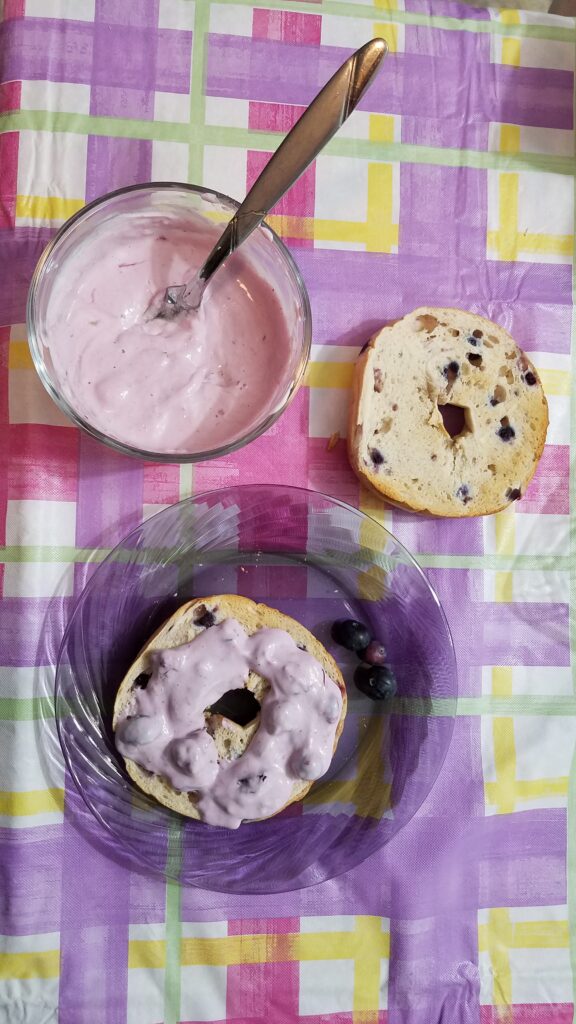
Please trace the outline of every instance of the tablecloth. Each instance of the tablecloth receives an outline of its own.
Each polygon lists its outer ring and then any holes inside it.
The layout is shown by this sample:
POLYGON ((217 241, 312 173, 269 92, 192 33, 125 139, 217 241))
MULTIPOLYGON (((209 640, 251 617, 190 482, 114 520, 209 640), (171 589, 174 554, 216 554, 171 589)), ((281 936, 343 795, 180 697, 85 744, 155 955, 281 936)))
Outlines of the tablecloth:
POLYGON ((572 402, 575 22, 550 16, 463 8, 442 0, 211 2, 184 0, 3 0, 0 28, 0 412, 2 565, 0 627, 0 985, 0 1019, 11 1024, 148 1024, 209 1021, 326 1024, 565 1024, 572 1020, 576 923, 576 777, 571 766, 576 728, 572 654, 576 642, 574 549, 570 518, 571 442, 576 427, 572 402), (98 827, 78 828, 78 796, 58 765, 43 758, 43 731, 53 728, 53 705, 41 686, 52 670, 46 637, 58 633, 93 566, 141 518, 184 496, 232 482, 289 482, 328 492, 377 516, 416 554, 444 604, 455 639, 461 695, 452 745, 439 779, 418 815, 384 850, 345 876, 297 893, 244 898, 185 888, 125 867, 100 846, 98 827), (149 179, 202 182, 240 199, 303 106, 351 50, 375 34, 386 36, 391 52, 385 68, 351 120, 269 217, 292 250, 310 290, 314 321, 313 353, 307 380, 284 416, 263 438, 228 457, 192 467, 143 463, 118 456, 71 427, 44 392, 30 361, 23 322, 28 281, 41 250, 63 219, 106 190, 149 179), (344 435, 352 360, 375 327, 423 303, 460 306, 484 313, 512 331, 537 365, 550 401, 551 425, 538 473, 523 500, 494 518, 437 521, 385 509, 360 489, 345 460, 344 435))

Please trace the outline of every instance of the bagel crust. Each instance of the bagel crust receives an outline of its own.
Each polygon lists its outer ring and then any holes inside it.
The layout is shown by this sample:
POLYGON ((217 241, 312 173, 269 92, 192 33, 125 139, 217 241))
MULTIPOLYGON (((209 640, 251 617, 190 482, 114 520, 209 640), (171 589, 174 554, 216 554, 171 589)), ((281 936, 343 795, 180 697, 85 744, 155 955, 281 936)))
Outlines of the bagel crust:
MULTIPOLYGON (((249 636, 263 628, 283 629, 304 649, 317 660, 325 672, 339 688, 342 696, 342 706, 334 740, 334 752, 344 725, 347 702, 345 683, 336 662, 319 641, 302 625, 281 612, 238 595, 217 595, 191 601, 179 608, 160 628, 146 644, 120 684, 114 705, 113 724, 114 731, 133 702, 139 686, 145 685, 152 671, 152 656, 155 652, 188 644, 208 628, 227 619, 237 619, 249 636)), ((198 805, 199 793, 177 791, 163 776, 152 774, 130 759, 124 758, 127 772, 139 788, 162 804, 187 817, 202 820, 198 805)), ((219 758, 229 761, 241 757, 258 731, 260 712, 253 721, 243 726, 207 709, 205 713, 205 723, 216 744, 219 758)), ((261 703, 270 686, 264 677, 251 670, 245 685, 261 703)), ((314 783, 294 778, 291 798, 276 813, 295 801, 303 799, 314 783)))
POLYGON ((436 516, 464 517, 496 513, 523 496, 544 448, 548 423, 548 406, 538 374, 531 362, 504 329, 480 316, 455 309, 422 307, 379 331, 361 353, 355 365, 348 437, 348 450, 351 466, 362 482, 395 506, 436 516), (451 413, 463 420, 454 437, 446 430, 441 410, 442 406, 457 406, 451 413))

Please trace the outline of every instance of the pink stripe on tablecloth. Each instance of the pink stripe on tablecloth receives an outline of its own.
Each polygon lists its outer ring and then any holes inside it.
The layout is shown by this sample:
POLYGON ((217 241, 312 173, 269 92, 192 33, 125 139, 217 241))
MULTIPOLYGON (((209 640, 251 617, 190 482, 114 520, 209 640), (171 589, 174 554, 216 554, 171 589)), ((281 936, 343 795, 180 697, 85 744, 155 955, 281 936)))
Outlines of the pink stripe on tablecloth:
POLYGON ((229 967, 227 975, 227 1018, 252 1020, 256 1017, 279 1024, 292 1024, 298 1018, 299 1002, 299 964, 289 959, 288 942, 284 936, 298 932, 300 927, 299 917, 272 920, 262 919, 230 920, 228 927, 228 935, 247 935, 247 949, 254 934, 264 934, 277 937, 274 943, 274 954, 271 963, 242 964, 229 967), (286 959, 282 959, 284 947, 286 959))
POLYGON ((554 445, 546 445, 534 477, 527 490, 525 497, 516 507, 519 513, 532 513, 569 515, 569 484, 570 452, 568 446, 554 445))
POLYGON ((252 38, 261 39, 278 40, 302 45, 311 44, 319 45, 321 40, 321 29, 322 19, 320 15, 277 10, 255 9, 253 13, 252 32, 252 38))
POLYGON ((12 499, 41 499, 75 501, 78 494, 78 459, 80 435, 77 428, 48 426, 40 424, 10 425, 7 439, 10 452, 10 459, 7 470, 8 488, 8 497, 12 499))

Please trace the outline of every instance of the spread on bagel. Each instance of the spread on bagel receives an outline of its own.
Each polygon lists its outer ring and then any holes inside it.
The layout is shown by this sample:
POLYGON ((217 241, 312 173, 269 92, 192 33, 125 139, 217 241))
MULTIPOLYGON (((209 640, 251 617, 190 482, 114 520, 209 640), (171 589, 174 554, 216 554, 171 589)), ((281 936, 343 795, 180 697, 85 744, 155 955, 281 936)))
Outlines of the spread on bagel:
MULTIPOLYGON (((321 777, 330 765, 345 709, 345 693, 310 652, 301 648, 292 634, 281 628, 259 628, 250 634, 235 617, 226 617, 217 623, 209 612, 209 628, 200 627, 190 642, 150 650, 147 655, 147 679, 144 686, 131 684, 130 696, 115 713, 115 743, 126 761, 163 780, 177 794, 195 794, 196 816, 210 824, 236 829, 242 821, 270 817, 290 803, 299 784, 305 783, 297 798, 304 795, 312 781, 321 777), (240 756, 224 758, 210 730, 210 709, 225 693, 244 686, 253 672, 267 682, 261 701, 258 725, 240 756)), ((259 609, 263 608, 244 598, 235 598, 259 609)), ((273 613, 288 624, 295 620, 273 613)), ((225 723, 228 728, 235 729, 234 722, 225 723)))

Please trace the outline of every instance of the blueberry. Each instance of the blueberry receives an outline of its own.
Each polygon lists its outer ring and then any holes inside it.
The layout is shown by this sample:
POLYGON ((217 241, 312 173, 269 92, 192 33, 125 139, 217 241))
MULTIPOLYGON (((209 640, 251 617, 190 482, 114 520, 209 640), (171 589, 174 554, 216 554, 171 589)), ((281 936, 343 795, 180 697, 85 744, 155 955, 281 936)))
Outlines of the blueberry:
POLYGON ((374 448, 370 450, 370 456, 372 461, 375 465, 379 465, 383 464, 385 460, 383 455, 378 449, 374 448))
POLYGON ((354 673, 354 681, 358 689, 372 700, 382 700, 389 699, 395 696, 397 688, 396 679, 391 669, 386 666, 372 666, 360 665, 354 673))
POLYGON ((472 499, 470 495, 469 488, 467 484, 463 484, 457 489, 456 495, 465 505, 469 503, 472 499))
POLYGON ((515 501, 521 498, 521 490, 518 488, 509 488, 506 493, 506 497, 511 501, 515 501))
POLYGON ((530 386, 534 386, 537 382, 536 376, 530 371, 525 374, 524 379, 526 383, 530 386))
POLYGON ((147 687, 149 680, 151 677, 151 673, 141 672, 136 678, 133 683, 133 686, 143 689, 147 687))
POLYGON ((361 623, 356 620, 350 619, 338 620, 332 624, 331 633, 332 639, 338 644, 352 651, 360 651, 368 647, 372 640, 369 630, 361 623))
POLYGON ((504 425, 506 426, 501 426, 497 433, 501 440, 507 442, 511 440, 515 437, 515 432, 514 428, 508 425, 504 425))
POLYGON ((253 795, 257 793, 261 784, 266 780, 266 775, 263 773, 239 779, 238 778, 237 783, 240 790, 243 794, 248 794, 253 795))
POLYGON ((377 665, 382 666, 386 664, 386 651, 384 645, 375 639, 364 649, 358 652, 358 655, 361 660, 366 663, 373 666, 377 665))

